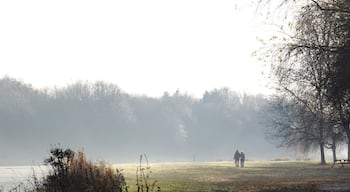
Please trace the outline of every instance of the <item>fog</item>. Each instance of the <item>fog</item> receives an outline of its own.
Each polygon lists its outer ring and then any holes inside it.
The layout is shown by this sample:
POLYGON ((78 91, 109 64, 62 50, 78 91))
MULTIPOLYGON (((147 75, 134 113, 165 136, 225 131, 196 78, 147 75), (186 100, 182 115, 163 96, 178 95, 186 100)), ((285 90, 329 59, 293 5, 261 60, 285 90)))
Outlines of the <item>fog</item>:
POLYGON ((214 89, 206 91, 201 98, 194 98, 178 90, 173 93, 164 92, 163 96, 158 98, 129 94, 120 89, 117 85, 105 82, 77 82, 62 88, 36 89, 30 85, 12 78, 5 77, 0 80, 0 155, 0 165, 25 165, 42 164, 43 160, 48 157, 50 148, 55 146, 74 149, 83 148, 90 160, 97 161, 101 160, 113 163, 137 162, 140 154, 146 154, 150 160, 155 162, 176 161, 214 161, 231 160, 235 149, 245 152, 247 160, 268 160, 291 155, 274 146, 265 136, 266 128, 264 122, 264 109, 268 100, 262 95, 252 95, 236 92, 227 88, 214 89))

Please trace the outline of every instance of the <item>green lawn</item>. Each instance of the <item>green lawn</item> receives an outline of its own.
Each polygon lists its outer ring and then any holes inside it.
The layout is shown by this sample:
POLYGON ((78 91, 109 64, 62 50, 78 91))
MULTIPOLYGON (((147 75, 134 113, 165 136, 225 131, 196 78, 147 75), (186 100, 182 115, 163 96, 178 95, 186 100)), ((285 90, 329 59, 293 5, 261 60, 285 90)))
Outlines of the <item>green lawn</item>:
MULTIPOLYGON (((261 162, 252 162, 248 161, 245 168, 238 168, 233 166, 233 162, 186 163, 149 163, 151 171, 149 181, 150 183, 157 180, 157 186, 160 186, 161 191, 224 191, 320 191, 324 188, 343 185, 345 183, 350 185, 350 164, 342 168, 338 165, 331 169, 331 164, 323 166, 314 161, 295 161, 275 162, 271 161, 261 162)), ((136 191, 136 172, 137 164, 119 164, 115 167, 122 169, 129 187, 129 191, 136 191)))

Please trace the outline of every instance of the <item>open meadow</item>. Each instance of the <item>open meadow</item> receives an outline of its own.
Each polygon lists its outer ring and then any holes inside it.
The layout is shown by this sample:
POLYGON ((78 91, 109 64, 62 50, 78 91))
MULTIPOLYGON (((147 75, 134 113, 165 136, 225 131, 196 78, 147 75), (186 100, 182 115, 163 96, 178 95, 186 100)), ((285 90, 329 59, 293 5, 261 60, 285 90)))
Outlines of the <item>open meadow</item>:
MULTIPOLYGON (((350 165, 346 165, 343 169, 339 164, 332 168, 332 162, 324 166, 319 165, 317 161, 284 161, 280 162, 274 161, 265 161, 257 162, 247 161, 244 168, 233 166, 233 162, 219 162, 197 163, 149 163, 149 169, 145 166, 146 171, 150 170, 149 175, 148 182, 150 186, 155 180, 157 182, 153 191, 157 191, 157 186, 159 186, 162 192, 169 191, 235 191, 273 191, 277 192, 281 191, 350 191, 350 165)), ((139 164, 119 164, 114 166, 122 170, 126 179, 130 191, 137 191, 136 182, 136 170, 139 164)))

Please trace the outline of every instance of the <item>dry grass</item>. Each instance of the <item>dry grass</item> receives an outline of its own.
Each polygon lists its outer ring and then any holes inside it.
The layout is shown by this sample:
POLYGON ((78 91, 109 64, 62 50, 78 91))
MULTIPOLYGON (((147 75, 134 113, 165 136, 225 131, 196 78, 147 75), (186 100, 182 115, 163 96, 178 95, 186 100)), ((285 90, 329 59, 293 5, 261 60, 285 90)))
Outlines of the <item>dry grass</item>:
MULTIPOLYGON (((152 172, 149 177, 153 180, 157 180, 162 192, 169 191, 321 191, 322 186, 336 186, 341 183, 350 183, 350 164, 344 168, 337 166, 333 168, 329 165, 322 166, 313 161, 288 161, 278 162, 274 161, 258 162, 250 162, 248 161, 245 168, 238 168, 233 166, 233 162, 191 163, 156 163, 150 164, 152 172)), ((135 175, 137 164, 118 164, 117 167, 122 169, 127 182, 129 186, 129 191, 136 191, 135 175)))
POLYGON ((45 176, 41 181, 34 177, 34 188, 26 191, 33 192, 54 192, 58 191, 67 192, 79 192, 77 191, 92 192, 97 191, 104 192, 108 191, 119 192, 127 191, 124 177, 120 171, 103 163, 97 165, 87 160, 83 151, 79 150, 77 154, 69 149, 64 150, 60 148, 54 148, 50 150, 51 156, 44 161, 52 167, 47 176, 45 176))

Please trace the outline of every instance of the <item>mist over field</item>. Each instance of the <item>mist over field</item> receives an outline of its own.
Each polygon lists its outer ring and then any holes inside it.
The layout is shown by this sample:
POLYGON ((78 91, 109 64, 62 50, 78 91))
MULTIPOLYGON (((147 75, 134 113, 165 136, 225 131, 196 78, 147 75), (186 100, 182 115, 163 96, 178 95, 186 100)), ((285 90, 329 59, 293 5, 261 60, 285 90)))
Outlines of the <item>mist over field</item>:
POLYGON ((183 93, 179 89, 174 93, 164 92, 163 97, 155 98, 139 95, 130 95, 122 90, 116 85, 104 82, 77 82, 62 88, 35 89, 29 84, 4 76, 0 81, 0 116, 1 126, 0 145, 0 165, 35 164, 41 164, 48 155, 51 147, 59 145, 65 147, 74 149, 83 148, 91 160, 104 160, 110 162, 137 162, 140 154, 147 154, 151 161, 205 161, 232 160, 233 153, 237 149, 246 153, 247 159, 267 160, 288 155, 268 141, 265 136, 264 107, 267 102, 263 95, 252 95, 236 92, 226 88, 210 90, 206 91, 201 98, 195 98, 183 93))

